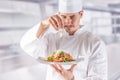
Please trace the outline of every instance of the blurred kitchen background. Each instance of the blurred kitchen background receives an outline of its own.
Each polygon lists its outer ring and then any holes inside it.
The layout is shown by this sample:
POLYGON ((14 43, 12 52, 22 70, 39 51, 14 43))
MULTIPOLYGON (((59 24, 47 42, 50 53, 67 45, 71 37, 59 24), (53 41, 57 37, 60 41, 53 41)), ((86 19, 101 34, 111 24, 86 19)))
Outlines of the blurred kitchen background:
MULTIPOLYGON (((42 20, 47 18, 48 16, 52 15, 57 12, 58 6, 57 2, 59 1, 57 0, 0 0, 0 80, 45 80, 46 72, 46 65, 38 63, 38 62, 24 52, 20 47, 19 43, 21 38, 26 31, 42 20)), ((109 80, 120 80, 120 0, 84 0, 83 4, 84 14, 83 18, 81 22, 84 26, 86 26, 88 30, 95 34, 99 36, 103 39, 107 46, 106 46, 108 53, 108 74, 109 80)))

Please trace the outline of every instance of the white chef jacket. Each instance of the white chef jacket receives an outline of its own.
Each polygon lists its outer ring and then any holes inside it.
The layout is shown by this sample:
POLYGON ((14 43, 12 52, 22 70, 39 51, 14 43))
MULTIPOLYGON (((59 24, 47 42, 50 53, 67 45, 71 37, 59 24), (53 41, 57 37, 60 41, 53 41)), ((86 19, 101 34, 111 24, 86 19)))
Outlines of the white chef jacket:
MULTIPOLYGON (((85 30, 85 27, 83 27, 77 30, 74 35, 71 36, 66 34, 61 37, 60 34, 62 34, 58 31, 57 33, 53 28, 54 27, 49 27, 45 33, 44 32, 43 36, 38 39, 36 36, 36 33, 39 27, 40 23, 39 23, 27 32, 26 33, 23 37, 20 43, 22 49, 27 53, 35 58, 38 58, 39 56, 44 57, 46 57, 51 54, 51 52, 58 50, 62 50, 69 53, 74 57, 72 58, 78 58, 82 56, 84 57, 84 60, 80 61, 74 69, 73 73, 75 78, 75 80, 107 80, 107 56, 104 43, 103 42, 101 39, 89 32, 85 30)), ((48 66, 47 75, 46 80, 63 80, 61 76, 50 67, 52 66, 48 66)), ((63 67, 67 69, 68 67, 69 69, 70 65, 63 65, 63 67)))

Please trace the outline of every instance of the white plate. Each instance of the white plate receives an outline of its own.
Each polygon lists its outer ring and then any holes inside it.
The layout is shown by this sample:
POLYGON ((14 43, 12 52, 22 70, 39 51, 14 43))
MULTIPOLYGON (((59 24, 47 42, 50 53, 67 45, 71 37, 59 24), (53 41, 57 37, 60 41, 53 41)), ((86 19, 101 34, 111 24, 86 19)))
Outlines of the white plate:
POLYGON ((45 58, 41 57, 40 57, 36 60, 39 62, 45 64, 57 64, 66 65, 77 64, 79 62, 84 60, 84 57, 81 57, 77 59, 74 59, 74 61, 68 62, 51 62, 45 61, 45 58))

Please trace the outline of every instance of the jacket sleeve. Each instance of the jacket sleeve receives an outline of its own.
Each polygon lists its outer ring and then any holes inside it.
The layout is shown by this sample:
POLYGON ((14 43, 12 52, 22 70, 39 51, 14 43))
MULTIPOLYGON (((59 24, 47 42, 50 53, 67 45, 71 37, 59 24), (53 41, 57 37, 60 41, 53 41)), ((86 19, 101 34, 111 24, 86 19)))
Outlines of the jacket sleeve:
POLYGON ((92 43, 91 54, 89 57, 88 65, 86 75, 87 73, 87 75, 83 77, 75 76, 75 80, 107 80, 107 55, 105 47, 105 44, 101 41, 95 41, 92 43))
POLYGON ((88 76, 87 74, 88 78, 87 76, 86 80, 107 80, 107 54, 105 44, 101 41, 95 41, 95 43, 93 43, 92 49, 92 53, 89 59, 88 70, 88 76))
POLYGON ((22 38, 20 42, 20 45, 23 50, 30 55, 35 58, 38 58, 39 56, 44 57, 46 52, 47 52, 47 39, 44 34, 41 38, 37 38, 36 35, 38 28, 39 30, 40 23, 39 23, 25 33, 22 38))

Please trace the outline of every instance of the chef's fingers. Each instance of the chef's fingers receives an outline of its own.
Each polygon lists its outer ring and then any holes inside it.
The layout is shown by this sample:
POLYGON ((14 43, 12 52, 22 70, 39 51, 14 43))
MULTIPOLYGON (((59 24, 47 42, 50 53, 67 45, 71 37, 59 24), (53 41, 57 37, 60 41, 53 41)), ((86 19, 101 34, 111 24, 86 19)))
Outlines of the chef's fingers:
POLYGON ((60 29, 62 25, 60 20, 58 16, 56 15, 55 14, 52 18, 55 20, 57 25, 58 29, 60 29))
POLYGON ((61 28, 64 28, 64 23, 63 19, 60 15, 56 15, 60 18, 61 22, 62 25, 61 28))
POLYGON ((60 28, 64 28, 64 24, 63 19, 60 15, 59 13, 60 12, 56 13, 56 16, 59 20, 60 25, 61 23, 60 28))
POLYGON ((59 63, 58 65, 60 69, 60 70, 64 71, 65 70, 59 63))
POLYGON ((63 21, 59 15, 56 15, 57 19, 59 20, 59 24, 60 24, 59 28, 63 28, 64 26, 63 21))
POLYGON ((58 25, 59 25, 56 20, 55 18, 52 17, 54 16, 50 17, 53 22, 54 22, 56 28, 57 27, 58 29, 58 25))
POLYGON ((56 22, 51 16, 49 19, 50 24, 56 29, 54 30, 58 30, 58 27, 56 22))
POLYGON ((72 72, 73 72, 74 67, 78 64, 73 64, 69 70, 72 72))
POLYGON ((61 70, 59 70, 57 66, 53 64, 51 64, 51 67, 57 72, 61 74, 61 70))

